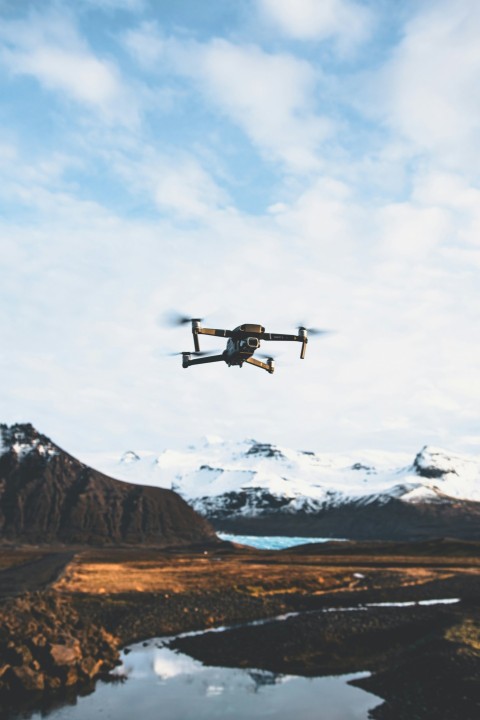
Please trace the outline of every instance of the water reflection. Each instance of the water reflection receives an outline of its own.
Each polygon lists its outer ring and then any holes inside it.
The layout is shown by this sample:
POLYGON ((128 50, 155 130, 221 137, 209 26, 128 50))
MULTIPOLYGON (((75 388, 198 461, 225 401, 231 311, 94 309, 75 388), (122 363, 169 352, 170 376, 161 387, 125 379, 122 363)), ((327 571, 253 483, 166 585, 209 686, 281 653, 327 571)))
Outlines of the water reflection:
POLYGON ((167 720, 210 720, 229 718, 238 720, 274 718, 278 720, 344 720, 367 720, 368 710, 378 704, 377 698, 362 690, 349 685, 347 681, 366 675, 362 673, 340 677, 310 678, 277 674, 263 670, 222 668, 206 666, 186 655, 170 649, 157 640, 132 646, 122 657, 123 665, 117 669, 118 677, 127 677, 126 681, 112 684, 99 683, 94 694, 78 699, 76 705, 55 710, 48 716, 52 720, 79 720, 101 718, 107 720, 131 720, 132 715, 147 720, 161 717, 167 720))

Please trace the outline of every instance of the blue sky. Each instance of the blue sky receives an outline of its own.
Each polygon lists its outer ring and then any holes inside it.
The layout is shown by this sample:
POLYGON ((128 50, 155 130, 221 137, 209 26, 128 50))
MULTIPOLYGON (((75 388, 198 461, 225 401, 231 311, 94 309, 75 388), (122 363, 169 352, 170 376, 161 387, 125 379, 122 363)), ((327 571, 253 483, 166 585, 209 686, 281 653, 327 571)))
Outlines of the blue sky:
MULTIPOLYGON (((480 136, 478 79, 480 67, 480 5, 473 0, 390 3, 385 0, 162 0, 0 1, 0 275, 1 321, 0 398, 3 422, 30 421, 73 453, 101 449, 160 448, 194 443, 201 435, 259 439, 306 449, 337 451, 373 448, 416 452, 425 442, 468 453, 480 452, 479 403, 480 136), (165 328, 162 318, 173 309, 204 318, 211 327, 233 327, 244 322, 262 323, 271 331, 290 332, 301 322, 337 331, 309 344, 306 361, 299 361, 297 345, 268 346, 280 354, 273 377, 251 367, 206 366, 182 370, 180 359, 167 353, 192 347, 188 329, 165 328)), ((205 348, 222 348, 213 338, 204 340, 205 348)))

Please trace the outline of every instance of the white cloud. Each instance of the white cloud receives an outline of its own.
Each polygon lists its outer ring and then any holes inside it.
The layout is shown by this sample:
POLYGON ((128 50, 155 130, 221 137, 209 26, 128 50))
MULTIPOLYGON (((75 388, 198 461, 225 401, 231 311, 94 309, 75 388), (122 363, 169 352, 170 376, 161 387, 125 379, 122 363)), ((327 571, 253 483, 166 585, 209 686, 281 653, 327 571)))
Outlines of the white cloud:
POLYGON ((181 159, 177 158, 174 162, 164 161, 158 164, 151 179, 152 187, 155 201, 159 208, 176 213, 181 216, 199 219, 206 216, 210 211, 217 209, 226 204, 227 198, 226 193, 221 190, 211 177, 194 158, 186 156, 181 159))
POLYGON ((119 82, 114 69, 106 63, 84 53, 74 53, 63 48, 47 47, 41 47, 30 53, 18 54, 11 65, 16 73, 36 76, 47 88, 69 92, 76 100, 100 107, 105 108, 116 100, 119 90, 119 82))
POLYGON ((333 131, 329 121, 315 114, 316 74, 307 62, 286 54, 269 54, 254 46, 239 46, 223 40, 216 40, 207 45, 198 46, 187 59, 189 72, 200 81, 205 93, 217 107, 242 128, 263 154, 271 159, 282 161, 292 171, 308 171, 318 167, 317 151, 320 145, 333 131))
POLYGON ((30 208, 42 208, 45 201, 48 206, 53 205, 60 209, 62 205, 62 199, 66 197, 64 175, 82 167, 82 162, 78 156, 69 155, 59 152, 54 152, 39 158, 33 158, 30 153, 23 152, 16 142, 9 144, 0 144, 0 196, 3 202, 18 202, 30 208))
POLYGON ((418 176, 415 183, 412 196, 414 201, 427 205, 441 207, 447 211, 451 219, 451 229, 450 234, 452 245, 456 245, 458 250, 469 246, 480 247, 480 190, 467 182, 464 177, 457 174, 440 171, 436 172, 431 171, 418 176))
POLYGON ((450 229, 449 218, 445 211, 437 207, 419 207, 409 202, 387 204, 379 210, 378 217, 380 240, 384 252, 390 257, 417 262, 421 262, 428 254, 432 250, 445 240, 450 229))
POLYGON ((273 206, 270 210, 274 215, 276 224, 290 238, 304 258, 308 257, 311 264, 319 271, 348 272, 351 265, 361 260, 363 254, 358 252, 362 238, 362 227, 365 223, 365 215, 356 202, 348 185, 326 176, 315 180, 289 204, 273 206))
POLYGON ((303 40, 325 40, 331 38, 336 40, 340 48, 344 50, 367 39, 372 29, 372 16, 368 8, 352 0, 258 0, 260 11, 282 31, 287 36, 303 40))
MULTIPOLYGON (((231 201, 227 192, 216 179, 214 173, 208 171, 204 152, 203 162, 194 154, 179 149, 175 154, 173 146, 166 152, 146 141, 139 142, 133 137, 117 137, 109 132, 107 138, 103 132, 96 140, 95 155, 101 154, 104 161, 126 189, 143 204, 147 201, 151 208, 156 207, 166 217, 171 216, 176 220, 187 220, 202 221, 213 214, 228 209, 231 201), (99 147, 104 140, 103 147, 99 147)), ((202 147, 196 149, 202 156, 202 147)))
POLYGON ((198 43, 173 37, 165 38, 157 24, 147 21, 124 35, 124 46, 142 67, 163 76, 169 72, 194 82, 214 111, 228 118, 242 129, 252 143, 266 159, 283 163, 290 172, 309 172, 319 168, 319 151, 323 143, 332 136, 334 128, 332 121, 317 112, 319 73, 309 62, 286 53, 269 53, 254 45, 243 45, 216 38, 206 43, 198 43))
POLYGON ((158 69, 160 61, 165 57, 166 49, 166 43, 160 32, 156 23, 152 22, 145 22, 135 29, 130 29, 125 33, 124 42, 127 49, 140 65, 147 69, 158 69))
POLYGON ((27 20, 5 22, 0 30, 0 57, 14 75, 28 75, 37 79, 40 84, 47 89, 62 94, 100 113, 106 120, 129 124, 136 122, 138 115, 137 102, 123 82, 119 71, 111 60, 98 58, 91 50, 79 34, 71 17, 65 14, 50 13, 42 16, 33 11, 27 20))
POLYGON ((478 91, 478 79, 480 72, 480 4, 475 0, 459 0, 454 3, 443 0, 423 4, 416 15, 407 23, 402 41, 396 48, 390 61, 382 72, 382 80, 378 88, 378 104, 383 107, 390 125, 412 143, 416 151, 431 154, 440 165, 477 171, 480 154, 480 128, 478 120, 480 112, 480 95, 478 91))

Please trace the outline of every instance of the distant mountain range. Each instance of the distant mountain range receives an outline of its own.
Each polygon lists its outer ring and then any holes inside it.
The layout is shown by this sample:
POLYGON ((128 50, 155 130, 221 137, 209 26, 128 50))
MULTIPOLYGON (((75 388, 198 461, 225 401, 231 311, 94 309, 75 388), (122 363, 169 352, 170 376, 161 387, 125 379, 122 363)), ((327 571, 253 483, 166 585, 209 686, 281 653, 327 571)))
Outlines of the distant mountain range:
POLYGON ((241 534, 309 536, 371 540, 415 540, 439 537, 480 539, 480 461, 475 458, 456 455, 426 446, 411 460, 384 453, 372 452, 353 457, 297 451, 251 440, 237 443, 211 440, 182 452, 167 450, 158 453, 128 451, 121 457, 103 453, 90 456, 87 464, 76 460, 29 424, 0 425, 0 540, 40 543, 184 545, 215 540, 213 528, 241 534))
POLYGON ((134 482, 174 489, 218 530, 243 534, 311 536, 362 539, 400 540, 445 537, 480 539, 480 462, 476 458, 456 455, 431 447, 425 447, 412 459, 386 453, 364 453, 360 458, 293 450, 251 440, 236 443, 213 440, 183 452, 165 450, 160 453, 128 451, 122 457, 99 454, 90 458, 91 463, 112 475, 134 482))
POLYGON ((56 543, 109 545, 122 544, 165 546, 186 545, 216 541, 215 533, 207 521, 199 515, 174 491, 128 483, 108 477, 74 458, 28 424, 6 425, 0 426, 0 541, 31 543, 35 544, 56 543))

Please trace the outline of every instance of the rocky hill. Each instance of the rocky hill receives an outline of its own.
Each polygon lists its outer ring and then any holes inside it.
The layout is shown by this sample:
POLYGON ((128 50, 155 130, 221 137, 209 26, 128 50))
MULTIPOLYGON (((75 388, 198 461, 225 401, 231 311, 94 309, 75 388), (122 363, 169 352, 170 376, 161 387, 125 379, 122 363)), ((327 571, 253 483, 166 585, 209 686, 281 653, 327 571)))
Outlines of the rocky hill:
POLYGON ((425 446, 414 458, 381 452, 369 452, 356 456, 343 456, 294 450, 251 440, 235 443, 221 441, 217 439, 182 452, 166 450, 159 454, 129 451, 121 458, 102 456, 90 462, 132 481, 174 488, 219 530, 241 534, 309 536, 359 539, 402 540, 419 540, 437 537, 480 539, 480 462, 476 458, 456 455, 440 449, 425 446))
POLYGON ((54 543, 107 545, 120 544, 138 544, 162 546, 183 545, 215 541, 216 537, 210 524, 201 517, 175 491, 124 482, 105 475, 78 461, 28 424, 9 426, 2 424, 0 428, 0 540, 35 544, 54 543))

